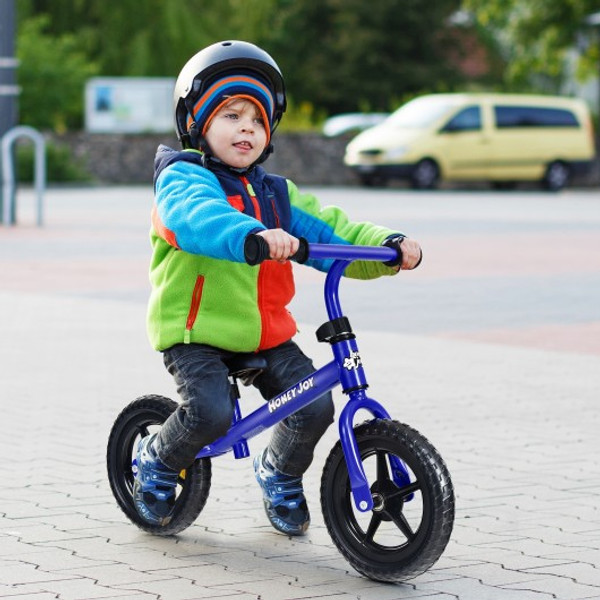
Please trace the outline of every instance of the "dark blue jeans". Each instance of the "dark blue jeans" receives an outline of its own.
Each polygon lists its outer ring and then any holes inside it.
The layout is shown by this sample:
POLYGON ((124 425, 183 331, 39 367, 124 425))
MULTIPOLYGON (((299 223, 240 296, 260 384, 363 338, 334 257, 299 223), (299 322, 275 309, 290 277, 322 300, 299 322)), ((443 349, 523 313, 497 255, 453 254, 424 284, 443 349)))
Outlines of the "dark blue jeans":
MULTIPOLYGON (((157 438, 156 448, 160 460, 172 469, 180 470, 190 465, 200 449, 225 434, 232 423, 233 409, 227 372, 223 359, 231 357, 233 353, 203 344, 179 344, 164 351, 164 361, 168 371, 174 377, 182 402, 164 424, 157 438)), ((274 426, 268 454, 275 468, 286 474, 296 476, 302 475, 312 462, 315 446, 333 420, 334 410, 331 394, 327 393, 304 408, 274 426)), ((314 370, 313 363, 294 342, 289 341, 279 346, 259 353, 267 359, 268 367, 253 383, 267 401, 292 386, 300 379, 311 374, 314 370)))

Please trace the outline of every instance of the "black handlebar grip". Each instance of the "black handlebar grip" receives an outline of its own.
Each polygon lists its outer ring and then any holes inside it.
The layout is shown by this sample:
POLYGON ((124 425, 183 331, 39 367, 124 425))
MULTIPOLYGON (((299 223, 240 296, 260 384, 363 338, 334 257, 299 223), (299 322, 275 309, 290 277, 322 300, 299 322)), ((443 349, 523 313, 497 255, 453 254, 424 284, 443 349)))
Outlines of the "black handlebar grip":
POLYGON ((400 246, 405 237, 402 235, 398 235, 393 237, 389 238, 383 242, 383 245, 391 248, 397 251, 397 257, 398 258, 383 262, 384 266, 396 267, 402 264, 403 256, 400 246))
POLYGON ((250 234, 245 238, 244 249, 244 254, 246 263, 252 266, 259 264, 269 257, 269 247, 267 242, 262 237, 255 234, 250 234))
MULTIPOLYGON (((264 238, 255 234, 250 234, 245 238, 244 249, 244 254, 246 263, 252 266, 259 264, 269 258, 269 248, 268 244, 264 238)), ((296 253, 288 258, 302 264, 308 260, 309 254, 309 244, 305 238, 299 238, 299 247, 296 253)))
POLYGON ((309 243, 305 238, 301 237, 297 239, 299 239, 299 247, 294 255, 290 256, 290 260, 292 260, 300 264, 304 264, 308 260, 309 256, 309 243))

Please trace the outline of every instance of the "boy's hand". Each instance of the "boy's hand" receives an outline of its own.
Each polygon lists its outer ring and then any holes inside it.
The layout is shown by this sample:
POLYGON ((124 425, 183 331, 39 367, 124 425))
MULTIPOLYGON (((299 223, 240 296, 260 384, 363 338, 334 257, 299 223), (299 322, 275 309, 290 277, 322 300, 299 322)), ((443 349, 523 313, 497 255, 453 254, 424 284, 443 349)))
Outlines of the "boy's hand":
POLYGON ((420 246, 417 242, 402 235, 397 235, 384 241, 383 245, 399 250, 400 253, 397 259, 384 263, 389 266, 394 267, 397 273, 400 270, 410 270, 416 268, 421 263, 422 257, 422 251, 420 246))
POLYGON ((420 245, 415 241, 405 237, 400 244, 400 249, 402 252, 402 262, 399 269, 406 270, 410 270, 415 268, 420 264, 422 257, 422 251, 420 245))
POLYGON ((281 229, 268 229, 257 233, 256 235, 261 236, 267 243, 269 247, 269 257, 273 260, 283 263, 291 256, 297 252, 299 247, 299 240, 281 229))

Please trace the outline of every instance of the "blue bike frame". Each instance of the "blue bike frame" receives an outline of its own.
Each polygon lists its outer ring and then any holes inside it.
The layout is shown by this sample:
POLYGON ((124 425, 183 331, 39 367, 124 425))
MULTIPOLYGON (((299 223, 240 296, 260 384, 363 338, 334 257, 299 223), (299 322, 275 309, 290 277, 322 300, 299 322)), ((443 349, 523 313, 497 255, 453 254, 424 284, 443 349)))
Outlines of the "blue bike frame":
MULTIPOLYGON (((269 400, 263 406, 242 418, 237 401, 231 428, 227 434, 204 448, 198 453, 197 458, 215 457, 233 449, 237 459, 249 456, 247 440, 306 406, 317 398, 339 385, 349 398, 339 417, 339 428, 340 438, 348 470, 351 488, 356 508, 363 513, 373 509, 373 502, 368 481, 363 468, 353 428, 354 418, 358 410, 365 409, 377 418, 390 419, 388 412, 377 402, 366 395, 365 390, 368 386, 356 340, 352 335, 350 339, 344 339, 331 343, 334 359, 290 388, 269 400)), ((386 262, 397 258, 397 251, 388 247, 372 247, 320 244, 309 244, 309 259, 335 259, 326 277, 324 296, 328 316, 331 321, 343 317, 338 294, 340 280, 348 264, 355 260, 365 260, 386 262)), ((396 457, 390 457, 394 481, 399 485, 405 485, 410 481, 406 466, 396 457)))

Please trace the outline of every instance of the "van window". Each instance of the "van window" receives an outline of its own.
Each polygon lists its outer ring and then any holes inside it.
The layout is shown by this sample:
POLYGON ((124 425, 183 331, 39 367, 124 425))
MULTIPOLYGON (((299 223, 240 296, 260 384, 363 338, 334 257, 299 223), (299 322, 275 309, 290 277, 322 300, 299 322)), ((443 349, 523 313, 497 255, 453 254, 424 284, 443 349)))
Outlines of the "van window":
POLYGON ((446 97, 433 95, 414 99, 396 110, 384 123, 395 128, 424 129, 431 125, 456 104, 457 100, 450 100, 446 97))
POLYGON ((498 128, 530 127, 578 127, 579 124, 575 116, 571 111, 564 109, 521 106, 495 106, 494 108, 496 123, 498 128))
POLYGON ((460 111, 443 127, 442 131, 447 132, 474 131, 481 129, 481 111, 479 106, 470 106, 460 111))

